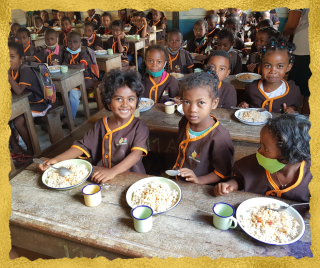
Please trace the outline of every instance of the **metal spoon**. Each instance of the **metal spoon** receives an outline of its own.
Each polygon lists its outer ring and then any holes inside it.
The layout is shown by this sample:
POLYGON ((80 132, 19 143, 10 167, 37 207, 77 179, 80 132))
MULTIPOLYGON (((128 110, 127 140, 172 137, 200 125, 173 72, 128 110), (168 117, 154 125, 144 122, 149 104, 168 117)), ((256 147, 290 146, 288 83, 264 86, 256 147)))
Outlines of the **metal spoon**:
POLYGON ((46 165, 57 170, 58 170, 59 174, 59 175, 63 177, 73 173, 73 172, 68 169, 64 167, 57 168, 52 166, 48 164, 47 164, 41 160, 36 158, 35 159, 34 157, 33 162, 40 164, 46 165))
POLYGON ((181 172, 178 170, 167 170, 165 171, 167 175, 172 176, 176 176, 181 172))
POLYGON ((283 211, 289 208, 289 207, 301 205, 307 205, 310 203, 301 203, 299 204, 295 204, 288 206, 280 206, 278 209, 274 208, 269 208, 270 210, 277 211, 283 211))
POLYGON ((262 112, 263 111, 268 111, 264 108, 243 108, 232 106, 229 108, 238 110, 243 109, 250 110, 254 110, 262 112))

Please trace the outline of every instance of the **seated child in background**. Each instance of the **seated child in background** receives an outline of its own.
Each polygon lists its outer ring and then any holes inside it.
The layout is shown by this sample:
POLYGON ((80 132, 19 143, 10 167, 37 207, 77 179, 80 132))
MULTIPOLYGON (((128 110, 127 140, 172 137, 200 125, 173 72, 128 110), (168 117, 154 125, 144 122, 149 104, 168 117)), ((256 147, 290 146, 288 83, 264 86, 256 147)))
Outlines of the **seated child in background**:
POLYGON ((227 18, 228 8, 224 8, 226 9, 219 9, 219 13, 218 11, 219 14, 218 14, 220 18, 219 26, 222 27, 224 27, 224 23, 227 18))
POLYGON ((113 49, 114 54, 115 53, 122 53, 121 59, 122 63, 122 70, 124 71, 128 69, 129 65, 127 54, 128 48, 129 48, 129 44, 125 36, 124 31, 124 26, 121 20, 114 20, 111 25, 112 33, 113 37, 108 39, 108 40, 105 44, 104 49, 109 49, 109 48, 113 49))
MULTIPOLYGON (((134 20, 135 24, 130 30, 128 34, 128 35, 132 35, 139 34, 141 38, 146 38, 145 43, 145 47, 146 49, 149 45, 149 38, 151 29, 146 20, 145 13, 141 11, 134 13, 134 20)), ((138 69, 141 74, 142 70, 141 65, 143 61, 143 58, 141 50, 139 51, 138 52, 138 69)), ((133 52, 129 54, 128 53, 128 58, 129 64, 131 63, 134 57, 134 52, 133 52)))
POLYGON ((70 18, 66 17, 63 17, 61 21, 61 33, 60 31, 58 41, 59 45, 67 46, 67 37, 70 32, 71 32, 72 28, 71 22, 70 18))
POLYGON ((104 12, 101 16, 101 20, 102 26, 99 27, 97 31, 98 34, 103 35, 111 35, 111 30, 112 32, 110 25, 111 25, 112 17, 110 13, 106 12, 104 12))
POLYGON ((242 12, 242 10, 241 9, 233 8, 233 13, 238 14, 240 19, 240 24, 243 28, 245 26, 249 26, 249 24, 248 15, 246 13, 242 12))
POLYGON ((69 18, 71 22, 71 24, 75 24, 73 25, 79 24, 82 22, 80 21, 76 18, 75 19, 75 15, 74 12, 68 12, 67 15, 69 18))
POLYGON ((309 133, 310 127, 310 123, 305 116, 297 114, 285 114, 278 117, 269 119, 268 123, 261 129, 260 136, 260 142, 261 146, 257 153, 245 157, 235 162, 233 169, 234 178, 226 182, 221 183, 215 186, 214 191, 216 196, 227 194, 236 190, 242 190, 249 192, 270 196, 279 197, 300 202, 310 202, 310 194, 308 186, 312 178, 310 170, 311 163, 310 160, 310 145, 309 147, 310 137, 309 133))
POLYGON ((154 9, 152 13, 153 19, 149 21, 149 25, 150 27, 155 26, 157 27, 157 31, 158 30, 162 29, 164 31, 158 32, 156 34, 156 39, 160 44, 164 45, 165 41, 166 31, 166 27, 165 23, 162 19, 162 13, 159 11, 155 10, 154 9))
POLYGON ((217 46, 217 50, 223 50, 230 54, 231 62, 231 70, 230 74, 232 75, 236 74, 241 73, 242 67, 242 62, 241 58, 237 52, 233 50, 234 36, 234 32, 230 29, 226 29, 226 28, 219 31, 218 35, 217 46))
POLYGON ((94 23, 90 21, 86 21, 84 24, 84 39, 82 39, 82 46, 86 46, 94 50, 102 50, 103 44, 102 39, 98 36, 96 35, 95 30, 95 23, 94 23))
POLYGON ((134 26, 134 16, 133 18, 134 13, 138 12, 137 11, 136 9, 131 9, 129 15, 129 25, 134 26))
POLYGON ((234 150, 231 138, 229 133, 220 123, 215 117, 210 115, 211 110, 216 108, 219 102, 218 93, 219 78, 214 74, 209 74, 206 72, 198 72, 187 76, 183 79, 180 88, 180 96, 185 116, 180 121, 178 135, 179 153, 173 169, 180 171, 178 178, 191 182, 201 184, 210 184, 218 182, 222 179, 226 179, 231 176, 234 159, 234 150))
POLYGON ((58 10, 54 10, 53 8, 52 13, 52 20, 51 21, 53 26, 57 21, 59 21, 59 20, 57 16, 58 14, 58 10))
MULTIPOLYGON (((140 96, 141 98, 144 89, 138 73, 130 71, 111 70, 106 76, 102 85, 103 90, 102 95, 102 100, 106 109, 114 113, 109 117, 105 117, 99 120, 90 131, 86 133, 83 139, 75 142, 67 151, 45 162, 49 164, 54 164, 64 160, 71 159, 83 156, 92 158, 93 170, 93 174, 91 180, 97 183, 103 183, 112 179, 119 174, 127 171, 146 174, 142 161, 142 156, 147 154, 147 140, 150 132, 144 122, 133 116, 133 113, 138 106, 140 96), (109 143, 110 139, 113 142, 109 143)), ((39 164, 39 168, 43 171, 48 167, 39 164)))
POLYGON ((50 66, 55 65, 61 65, 63 61, 63 46, 59 45, 58 42, 58 36, 56 31, 52 29, 47 29, 44 35, 45 42, 46 46, 46 48, 41 48, 39 52, 37 52, 34 56, 35 60, 39 62, 40 63, 46 63, 50 66))
MULTIPOLYGON (((81 47, 81 37, 79 33, 75 32, 69 32, 67 39, 67 46, 66 50, 63 55, 63 61, 62 65, 66 65, 66 66, 78 69, 85 69, 84 73, 84 77, 86 89, 91 88, 94 82, 93 78, 94 78, 92 73, 89 69, 92 63, 90 57, 87 53, 85 47, 81 47)), ((71 108, 73 119, 76 117, 77 109, 79 105, 81 93, 80 90, 75 88, 68 92, 71 108)), ((62 122, 65 126, 67 123, 66 118, 62 122)))
POLYGON ((19 42, 22 43, 24 51, 24 60, 28 60, 38 52, 39 50, 31 44, 30 33, 28 29, 26 28, 19 28, 17 31, 16 36, 19 42))
POLYGON ((121 20, 125 26, 126 25, 130 23, 130 21, 128 19, 127 14, 127 10, 125 9, 120 9, 122 10, 118 10, 118 16, 119 20, 121 20))
POLYGON ((196 53, 200 54, 206 50, 207 44, 206 36, 208 31, 208 22, 202 19, 195 22, 193 32, 194 32, 195 38, 192 39, 188 41, 186 49, 188 51, 191 53, 196 53))
POLYGON ((177 29, 170 29, 167 33, 167 49, 169 53, 169 57, 168 70, 169 73, 175 72, 176 73, 193 73, 193 66, 194 66, 192 58, 190 53, 186 50, 182 49, 183 37, 183 35, 181 31, 177 29))
POLYGON ((88 17, 84 20, 87 21, 94 22, 95 24, 95 30, 96 30, 100 27, 101 23, 100 16, 101 15, 95 14, 95 9, 91 9, 87 11, 88 15, 88 17))
POLYGON ((257 32, 260 28, 268 27, 272 27, 273 25, 271 20, 268 19, 264 20, 260 21, 260 22, 257 27, 258 28, 254 28, 254 31, 253 29, 250 36, 252 43, 253 41, 253 43, 251 47, 251 53, 257 52, 257 49, 255 45, 255 39, 257 32))
POLYGON ((228 18, 225 22, 225 28, 230 29, 231 29, 233 34, 234 34, 234 44, 233 48, 239 50, 243 50, 244 48, 244 42, 237 34, 239 31, 239 27, 240 27, 239 23, 236 19, 232 18, 228 18))
POLYGON ((166 64, 168 60, 168 52, 163 46, 159 45, 151 45, 146 51, 145 57, 146 73, 143 78, 143 82, 145 89, 143 96, 152 99, 156 103, 163 103, 170 100, 170 98, 174 98, 178 96, 179 90, 179 84, 177 80, 171 75, 164 70, 166 64))
POLYGON ((219 16, 216 14, 212 14, 208 16, 207 15, 208 31, 207 37, 208 39, 208 45, 212 45, 215 44, 215 39, 217 39, 218 31, 219 33, 220 29, 216 27, 219 25, 219 16))
POLYGON ((40 14, 41 17, 43 22, 44 27, 48 28, 53 26, 53 22, 49 20, 49 15, 47 11, 46 10, 42 10, 40 14))
POLYGON ((54 26, 62 27, 61 22, 62 24, 62 18, 64 18, 66 16, 65 13, 66 12, 58 11, 57 16, 57 20, 54 24, 54 26))
POLYGON ((261 69, 260 64, 260 51, 262 47, 266 45, 269 39, 273 37, 277 39, 280 35, 280 32, 276 30, 272 27, 265 27, 259 29, 256 35, 255 44, 258 51, 259 52, 255 52, 251 53, 247 62, 247 69, 249 72, 261 74, 260 69, 261 69))
POLYGON ((35 30, 34 28, 33 33, 41 35, 42 34, 46 31, 47 27, 44 27, 42 19, 40 16, 36 16, 35 18, 34 16, 34 22, 35 30))
POLYGON ((291 80, 287 82, 283 79, 286 74, 292 68, 294 57, 292 54, 295 49, 295 45, 286 41, 286 37, 279 37, 278 39, 272 38, 268 41, 267 45, 261 49, 261 68, 262 78, 246 85, 244 94, 242 95, 243 102, 240 103, 238 107, 245 108, 265 108, 270 112, 274 112, 278 113, 282 111, 288 113, 294 113, 301 105, 301 96, 299 87, 295 85, 294 81, 291 80))
POLYGON ((8 41, 18 41, 17 37, 16 36, 17 30, 22 27, 21 26, 19 23, 13 23, 11 26, 11 32, 10 32, 8 41))
POLYGON ((215 73, 218 77, 220 82, 218 88, 217 98, 219 99, 218 104, 218 108, 229 108, 237 105, 237 93, 233 85, 222 81, 230 74, 231 62, 230 54, 223 50, 217 50, 211 52, 207 61, 207 65, 204 66, 204 70, 210 73, 215 73))

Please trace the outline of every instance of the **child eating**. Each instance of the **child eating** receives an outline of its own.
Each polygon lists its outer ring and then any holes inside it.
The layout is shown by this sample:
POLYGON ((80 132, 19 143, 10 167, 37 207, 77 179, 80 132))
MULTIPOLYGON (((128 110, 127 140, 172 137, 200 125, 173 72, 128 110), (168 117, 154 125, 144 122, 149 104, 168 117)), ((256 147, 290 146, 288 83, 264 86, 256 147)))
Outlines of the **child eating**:
POLYGON ((105 12, 101 15, 101 19, 102 27, 101 25, 97 31, 98 34, 103 35, 110 35, 112 30, 111 30, 110 26, 112 19, 111 13, 105 12))
POLYGON ((183 37, 183 35, 181 31, 177 29, 170 29, 167 33, 167 49, 169 53, 169 65, 168 63, 169 68, 168 72, 170 73, 174 72, 175 73, 193 73, 193 68, 194 66, 192 58, 190 53, 186 50, 182 49, 183 37))
POLYGON ((217 37, 218 33, 220 30, 220 29, 216 27, 219 25, 219 16, 216 14, 212 14, 207 17, 208 28, 208 32, 207 36, 208 40, 208 46, 210 43, 210 46, 217 37))
POLYGON ((66 17, 63 17, 61 20, 61 30, 62 30, 60 34, 59 35, 59 42, 58 40, 59 45, 67 46, 67 37, 69 33, 70 33, 72 29, 71 22, 70 18, 66 17))
POLYGON ((17 30, 22 27, 21 26, 19 23, 13 23, 11 26, 11 31, 9 35, 9 40, 7 41, 18 41, 17 37, 16 36, 17 30))
POLYGON ((118 15, 119 21, 120 19, 123 23, 125 25, 129 24, 129 21, 127 17, 127 10, 125 9, 120 9, 122 10, 118 10, 118 15))
MULTIPOLYGON (((92 158, 92 163, 94 167, 93 174, 91 180, 97 183, 104 183, 121 173, 127 171, 146 174, 142 161, 142 156, 147 154, 147 140, 149 135, 149 131, 145 123, 133 116, 133 112, 137 109, 139 103, 139 99, 142 95, 144 89, 140 80, 140 76, 135 72, 128 71, 124 72, 117 70, 111 70, 104 79, 103 86, 102 100, 106 109, 113 112, 113 116, 101 118, 90 131, 86 133, 83 139, 75 142, 69 150, 47 161, 48 164, 54 164, 64 160, 71 159, 83 156, 92 158)), ((43 171, 48 167, 39 164, 39 168, 43 171)))
POLYGON ((238 20, 235 19, 235 18, 229 17, 225 22, 225 28, 227 29, 231 29, 233 34, 234 34, 234 48, 238 50, 243 50, 244 48, 244 43, 242 39, 238 36, 237 37, 237 33, 239 33, 240 27, 238 20))
POLYGON ((48 28, 53 26, 52 20, 51 22, 49 19, 49 15, 47 11, 46 10, 42 10, 40 14, 40 16, 42 19, 44 27, 48 28))
POLYGON ((65 12, 59 11, 57 13, 57 19, 55 23, 54 22, 54 26, 62 27, 61 22, 62 24, 62 18, 65 17, 65 12))
POLYGON ((100 16, 97 14, 95 14, 95 9, 91 9, 87 11, 88 15, 88 17, 84 20, 86 21, 93 22, 95 26, 95 30, 96 30, 100 27, 101 23, 100 20, 100 16))
POLYGON ((28 29, 26 28, 19 28, 17 31, 16 35, 19 42, 23 45, 24 53, 24 60, 28 60, 34 56, 38 51, 39 50, 32 45, 31 46, 30 39, 30 33, 28 29))
POLYGON ((191 53, 196 53, 200 54, 205 51, 206 47, 207 47, 206 42, 207 44, 206 35, 208 31, 208 25, 206 21, 202 19, 200 20, 199 20, 194 23, 194 27, 193 31, 195 36, 195 38, 188 41, 186 50, 190 52, 191 53))
POLYGON ((260 142, 261 146, 257 153, 245 157, 235 162, 233 169, 234 177, 229 181, 215 185, 214 192, 216 196, 224 195, 236 190, 242 190, 249 192, 293 200, 300 202, 310 202, 310 194, 308 186, 312 178, 310 170, 311 163, 310 160, 310 148, 309 144, 310 138, 309 132, 310 128, 310 123, 305 116, 297 114, 285 114, 278 117, 269 119, 268 123, 261 129, 260 136, 260 142))
POLYGON ((223 50, 217 50, 212 52, 209 56, 206 67, 204 65, 204 70, 211 74, 215 73, 218 77, 220 82, 219 82, 217 98, 219 99, 218 103, 218 107, 222 108, 226 108, 230 109, 231 106, 237 106, 237 93, 233 85, 222 81, 230 74, 230 67, 231 59, 229 54, 223 50))
POLYGON ((218 182, 222 179, 226 179, 231 176, 234 157, 234 150, 231 138, 229 133, 220 123, 215 117, 210 115, 211 110, 216 108, 219 102, 218 93, 219 78, 214 74, 212 75, 205 72, 201 72, 188 75, 182 81, 180 88, 180 95, 185 116, 180 121, 178 135, 179 153, 173 169, 179 170, 179 178, 191 182, 201 184, 210 184, 218 182))
POLYGON ((150 27, 155 26, 156 26, 157 30, 161 29, 162 31, 156 33, 156 39, 160 44, 164 45, 165 41, 166 30, 166 26, 165 23, 162 18, 162 12, 155 10, 152 11, 152 15, 153 19, 149 22, 150 27))
POLYGON ((82 22, 76 19, 78 18, 75 18, 75 16, 74 12, 68 12, 67 15, 68 16, 70 20, 72 25, 75 25, 80 23, 82 22))
POLYGON ((287 42, 285 37, 280 37, 279 39, 271 38, 265 47, 261 48, 261 67, 262 79, 259 81, 257 80, 246 85, 244 94, 243 95, 243 102, 240 103, 238 107, 245 108, 251 107, 254 108, 264 108, 271 112, 280 113, 278 112, 294 113, 301 104, 300 100, 301 96, 299 87, 291 80, 287 82, 283 79, 286 74, 292 68, 294 57, 292 54, 295 48, 294 44, 287 42))
POLYGON ((163 103, 170 100, 170 98, 174 98, 178 96, 179 90, 179 84, 177 80, 172 76, 164 70, 166 63, 168 60, 168 53, 166 49, 162 46, 158 45, 151 45, 146 51, 145 57, 146 73, 143 79, 145 89, 144 93, 144 97, 154 100, 155 103, 163 103))
POLYGON ((86 46, 92 49, 93 50, 102 50, 103 44, 102 39, 98 36, 96 35, 95 30, 95 23, 94 23, 90 21, 86 21, 84 24, 84 39, 82 39, 82 46, 86 46))
POLYGON ((36 16, 35 18, 34 16, 34 24, 35 28, 33 32, 35 34, 41 35, 42 34, 46 31, 47 27, 44 27, 42 18, 40 16, 36 16))

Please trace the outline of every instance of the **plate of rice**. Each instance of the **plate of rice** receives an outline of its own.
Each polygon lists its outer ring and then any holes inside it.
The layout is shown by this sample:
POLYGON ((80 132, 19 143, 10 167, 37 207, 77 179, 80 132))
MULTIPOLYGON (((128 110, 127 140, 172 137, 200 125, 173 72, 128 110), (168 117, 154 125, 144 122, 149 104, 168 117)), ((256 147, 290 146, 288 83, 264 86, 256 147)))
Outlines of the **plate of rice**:
POLYGON ((52 65, 54 66, 49 66, 48 68, 50 73, 56 73, 60 72, 61 66, 62 65, 52 65))
POLYGON ((140 180, 131 185, 126 194, 126 200, 128 204, 131 208, 141 205, 146 205, 152 208, 155 214, 161 214, 166 212, 174 208, 178 205, 181 200, 182 196, 181 188, 173 181, 169 179, 161 177, 148 177, 140 180))
POLYGON ((178 80, 181 80, 184 76, 184 74, 180 73, 170 73, 170 75, 171 75, 178 80))
POLYGON ((43 184, 52 189, 59 190, 67 190, 78 186, 85 182, 91 175, 92 171, 92 167, 91 163, 85 160, 79 159, 72 159, 66 160, 53 165, 53 167, 65 167, 71 170, 74 173, 63 177, 59 175, 58 170, 49 167, 42 175, 42 180, 43 184))
POLYGON ((259 112, 254 109, 240 109, 235 112, 235 117, 241 122, 248 125, 261 125, 266 124, 269 118, 272 118, 272 114, 270 112, 266 111, 259 112))
POLYGON ((108 54, 107 50, 96 50, 94 51, 96 55, 103 55, 108 54))
POLYGON ((279 212, 270 210, 270 208, 278 208, 280 205, 285 206, 289 206, 288 204, 276 199, 264 197, 255 198, 249 199, 240 204, 236 212, 236 216, 239 226, 251 237, 261 242, 272 245, 286 245, 294 243, 301 239, 305 231, 305 224, 303 219, 299 213, 295 209, 291 207, 284 211, 279 212))
POLYGON ((235 76, 238 81, 247 83, 252 82, 255 80, 261 79, 261 75, 256 73, 240 73, 236 75, 235 76))
POLYGON ((155 102, 151 99, 147 98, 140 98, 139 104, 138 109, 139 107, 140 112, 144 112, 147 111, 153 107, 154 103, 155 102))

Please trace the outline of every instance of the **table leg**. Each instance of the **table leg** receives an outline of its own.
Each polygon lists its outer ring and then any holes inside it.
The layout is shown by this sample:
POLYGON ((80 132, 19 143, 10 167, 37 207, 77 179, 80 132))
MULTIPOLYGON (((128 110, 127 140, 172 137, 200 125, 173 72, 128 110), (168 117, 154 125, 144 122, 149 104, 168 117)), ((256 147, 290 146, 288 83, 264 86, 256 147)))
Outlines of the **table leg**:
POLYGON ((61 93, 64 105, 66 116, 68 122, 69 130, 72 132, 75 128, 73 119, 71 109, 68 93, 68 91, 67 90, 63 90, 61 93))
POLYGON ((24 115, 26 123, 26 124, 30 138, 35 156, 39 156, 41 153, 41 151, 39 141, 37 136, 33 119, 30 108, 24 112, 24 115))
POLYGON ((135 59, 136 67, 136 71, 138 71, 138 58, 137 51, 138 53, 137 48, 137 42, 135 42, 135 59))
POLYGON ((83 74, 82 72, 82 80, 80 84, 80 88, 82 101, 84 110, 84 112, 86 119, 89 119, 90 117, 89 105, 88 102, 86 88, 84 79, 83 74))

